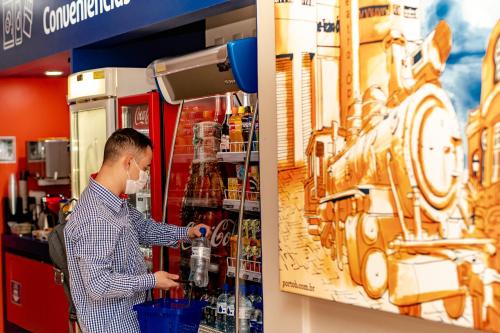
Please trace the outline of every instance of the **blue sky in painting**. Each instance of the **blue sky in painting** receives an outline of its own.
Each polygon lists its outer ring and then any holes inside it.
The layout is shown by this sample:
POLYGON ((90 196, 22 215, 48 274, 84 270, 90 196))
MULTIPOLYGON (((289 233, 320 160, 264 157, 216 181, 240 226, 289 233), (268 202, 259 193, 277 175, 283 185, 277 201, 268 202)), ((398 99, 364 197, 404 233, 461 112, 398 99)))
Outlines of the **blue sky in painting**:
POLYGON ((463 130, 465 125, 468 113, 479 105, 481 88, 481 66, 489 37, 496 22, 500 17, 500 0, 423 0, 420 2, 422 13, 422 37, 426 36, 440 20, 445 20, 451 27, 453 35, 453 43, 452 50, 447 62, 446 68, 441 78, 442 85, 448 92, 459 117, 463 130))

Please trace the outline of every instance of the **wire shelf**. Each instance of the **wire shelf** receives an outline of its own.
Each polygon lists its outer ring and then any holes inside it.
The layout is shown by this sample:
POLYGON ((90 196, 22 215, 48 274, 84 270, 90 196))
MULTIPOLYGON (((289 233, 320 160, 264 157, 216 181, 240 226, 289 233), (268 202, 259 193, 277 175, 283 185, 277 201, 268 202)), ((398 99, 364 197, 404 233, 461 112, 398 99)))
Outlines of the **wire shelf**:
MULTIPOLYGON (((240 261, 240 278, 246 280, 260 283, 262 280, 262 264, 261 262, 242 259, 240 261)), ((235 277, 236 267, 236 258, 232 257, 227 257, 227 267, 228 265, 227 274, 228 277, 235 277)))

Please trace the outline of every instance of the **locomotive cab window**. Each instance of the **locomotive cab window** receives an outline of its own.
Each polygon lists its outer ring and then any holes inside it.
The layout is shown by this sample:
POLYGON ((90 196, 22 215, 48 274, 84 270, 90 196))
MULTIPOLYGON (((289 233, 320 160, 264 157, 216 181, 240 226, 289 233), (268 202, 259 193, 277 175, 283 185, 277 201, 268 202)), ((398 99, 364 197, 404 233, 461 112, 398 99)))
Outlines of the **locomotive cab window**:
POLYGON ((488 129, 486 128, 482 129, 480 145, 481 147, 481 156, 483 157, 480 166, 480 180, 483 185, 485 180, 484 175, 485 170, 484 169, 484 156, 486 156, 487 152, 487 137, 488 129))
POLYGON ((500 179, 500 122, 497 122, 494 126, 493 148, 493 158, 492 179, 492 183, 498 182, 500 179))
POLYGON ((321 182, 323 174, 323 167, 324 147, 324 143, 320 141, 316 142, 315 152, 316 160, 317 166, 316 164, 317 171, 316 176, 321 178, 320 179, 320 183, 321 182))
POLYGON ((471 176, 474 178, 478 179, 480 174, 480 170, 481 164, 479 153, 478 151, 475 151, 473 155, 472 154, 471 172, 471 176))
POLYGON ((308 159, 308 163, 310 167, 308 169, 308 176, 311 177, 313 176, 313 171, 312 171, 314 167, 314 157, 311 155, 309 155, 308 159))
POLYGON ((494 82, 496 83, 500 81, 500 37, 498 37, 496 43, 494 53, 494 62, 495 74, 495 78, 494 82))

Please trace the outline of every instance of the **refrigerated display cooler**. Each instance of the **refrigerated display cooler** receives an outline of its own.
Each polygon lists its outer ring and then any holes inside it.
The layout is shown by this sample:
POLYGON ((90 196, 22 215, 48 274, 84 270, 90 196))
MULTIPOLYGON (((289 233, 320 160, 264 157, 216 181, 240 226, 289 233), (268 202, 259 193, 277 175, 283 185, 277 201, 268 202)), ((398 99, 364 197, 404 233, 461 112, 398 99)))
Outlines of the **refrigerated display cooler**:
POLYGON ((115 131, 117 122, 117 98, 147 92, 155 89, 154 82, 148 79, 145 68, 104 68, 74 73, 68 77, 68 102, 70 106, 71 168, 72 197, 77 198, 87 185, 90 174, 97 172, 102 163, 105 141, 115 131))
MULTIPOLYGON (((216 332, 216 318, 231 318, 235 330, 242 332, 262 332, 262 322, 253 321, 251 330, 248 317, 262 310, 262 299, 258 294, 262 281, 261 261, 260 216, 258 133, 256 129, 258 122, 256 44, 255 37, 230 42, 224 45, 176 58, 156 60, 149 68, 167 104, 179 106, 172 133, 163 133, 173 138, 169 154, 165 154, 165 165, 163 219, 172 224, 187 226, 203 223, 211 227, 212 231, 208 288, 200 288, 186 284, 181 292, 171 293, 170 297, 198 299, 202 298, 209 301, 209 305, 205 310, 200 332, 216 332), (229 313, 219 313, 215 299, 224 287, 227 291, 234 287, 234 295, 240 295, 244 289, 252 290, 251 300, 257 299, 260 305, 254 304, 259 310, 249 311, 247 298, 236 297, 235 307, 229 306, 229 313)), ((169 250, 166 265, 159 268, 181 274, 181 280, 189 280, 191 244, 181 244, 180 248, 169 250)), ((231 324, 227 332, 233 330, 231 324)))
MULTIPOLYGON (((167 103, 162 100, 160 94, 156 91, 151 91, 146 93, 123 97, 118 99, 118 128, 133 128, 147 136, 151 139, 153 146, 153 156, 150 171, 150 178, 145 188, 136 194, 128 195, 128 199, 131 204, 147 218, 151 218, 156 221, 162 221, 163 190, 162 179, 164 178, 165 168, 163 155, 165 152, 168 156, 171 145, 172 135, 165 135, 162 133, 171 133, 174 123, 167 119, 176 119, 178 110, 178 107, 167 103)), ((141 247, 149 270, 156 271, 160 269, 160 251, 159 247, 154 246, 152 247, 141 247)))

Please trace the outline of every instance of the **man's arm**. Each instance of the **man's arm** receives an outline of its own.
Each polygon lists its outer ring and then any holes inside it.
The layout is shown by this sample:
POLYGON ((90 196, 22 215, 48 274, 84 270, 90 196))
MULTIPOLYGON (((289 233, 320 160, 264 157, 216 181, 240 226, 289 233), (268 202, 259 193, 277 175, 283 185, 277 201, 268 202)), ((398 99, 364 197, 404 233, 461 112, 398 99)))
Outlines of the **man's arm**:
MULTIPOLYGON (((80 229, 80 233, 73 243, 76 260, 82 276, 85 287, 89 292, 91 298, 95 300, 99 300, 107 298, 120 298, 132 296, 134 293, 147 290, 155 287, 156 282, 155 275, 151 274, 135 275, 127 275, 114 272, 112 266, 112 257, 120 255, 119 251, 126 251, 126 249, 121 249, 117 248, 117 244, 120 231, 117 227, 102 221, 96 221, 80 229)), ((126 252, 122 255, 126 256, 126 252)))
POLYGON ((144 245, 159 245, 173 247, 177 246, 179 241, 183 240, 189 242, 190 240, 188 227, 181 227, 169 224, 162 223, 158 223, 151 219, 146 219, 142 213, 141 213, 134 207, 129 204, 129 214, 132 225, 136 230, 139 236, 139 242, 144 245))

